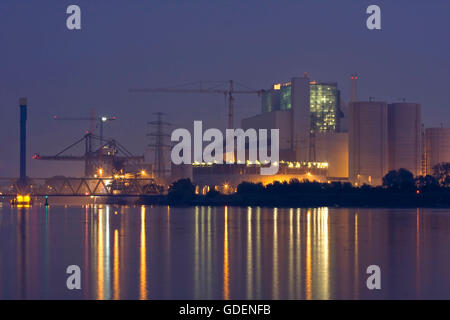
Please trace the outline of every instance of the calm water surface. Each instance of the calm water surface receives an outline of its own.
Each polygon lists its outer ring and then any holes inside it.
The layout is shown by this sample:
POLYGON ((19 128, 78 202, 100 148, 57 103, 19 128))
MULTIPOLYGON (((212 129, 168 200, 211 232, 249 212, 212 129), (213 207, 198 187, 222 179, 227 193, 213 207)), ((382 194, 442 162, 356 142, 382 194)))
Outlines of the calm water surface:
POLYGON ((450 298, 450 209, 410 209, 274 208, 197 207, 181 208, 168 207, 76 206, 34 206, 30 208, 12 208, 5 203, 0 208, 0 299, 266 299, 309 299, 450 298), (70 265, 79 265, 82 271, 81 290, 68 290, 66 286, 66 268, 70 265), (366 267, 373 264, 381 267, 381 290, 371 291, 366 288, 366 267))

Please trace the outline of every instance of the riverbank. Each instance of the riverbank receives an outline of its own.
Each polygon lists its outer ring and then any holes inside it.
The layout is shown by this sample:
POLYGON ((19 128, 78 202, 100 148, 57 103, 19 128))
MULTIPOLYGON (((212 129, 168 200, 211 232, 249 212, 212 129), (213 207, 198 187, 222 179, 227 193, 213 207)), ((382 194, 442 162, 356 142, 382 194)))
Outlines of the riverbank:
POLYGON ((446 208, 450 207, 450 192, 444 191, 421 194, 411 193, 393 193, 382 190, 379 192, 324 193, 281 194, 234 194, 228 195, 218 194, 213 196, 203 195, 197 195, 186 201, 178 201, 167 196, 155 197, 148 197, 144 196, 138 199, 136 203, 146 205, 167 205, 190 206, 252 206, 275 207, 345 207, 404 208, 420 207, 437 208, 446 208))

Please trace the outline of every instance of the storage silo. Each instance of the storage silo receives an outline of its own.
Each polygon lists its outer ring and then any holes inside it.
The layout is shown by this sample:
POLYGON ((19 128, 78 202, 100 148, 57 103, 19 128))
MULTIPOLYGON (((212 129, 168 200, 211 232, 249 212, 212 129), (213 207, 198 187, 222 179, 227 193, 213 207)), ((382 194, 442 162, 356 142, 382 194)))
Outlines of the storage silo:
POLYGON ((426 128, 425 133, 426 144, 425 148, 426 174, 433 175, 433 167, 437 164, 444 162, 450 162, 450 128, 426 128))
POLYGON ((387 106, 386 102, 349 102, 349 178, 352 183, 359 186, 363 184, 377 185, 381 185, 383 176, 388 172, 388 153, 387 106))
POLYGON ((389 170, 397 170, 401 168, 409 170, 415 176, 422 174, 421 127, 421 105, 416 103, 394 103, 388 105, 388 156, 389 170))

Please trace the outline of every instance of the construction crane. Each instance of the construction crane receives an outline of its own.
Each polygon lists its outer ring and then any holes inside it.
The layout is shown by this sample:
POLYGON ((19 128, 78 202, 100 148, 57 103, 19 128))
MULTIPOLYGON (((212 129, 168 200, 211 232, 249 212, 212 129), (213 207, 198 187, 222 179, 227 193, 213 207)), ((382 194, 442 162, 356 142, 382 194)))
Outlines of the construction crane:
MULTIPOLYGON (((228 128, 233 129, 233 124, 234 94, 256 94, 260 97, 264 90, 236 90, 234 87, 235 82, 232 80, 227 81, 229 88, 225 90, 212 88, 204 89, 201 87, 198 89, 167 88, 135 88, 129 89, 129 92, 134 93, 156 93, 160 92, 171 93, 192 93, 215 94, 223 94, 228 100, 228 128)), ((207 82, 198 82, 195 84, 200 84, 200 86, 204 83, 209 83, 207 82)), ((217 83, 224 84, 224 82, 216 82, 217 83)), ((244 87, 246 86, 240 85, 244 87)))

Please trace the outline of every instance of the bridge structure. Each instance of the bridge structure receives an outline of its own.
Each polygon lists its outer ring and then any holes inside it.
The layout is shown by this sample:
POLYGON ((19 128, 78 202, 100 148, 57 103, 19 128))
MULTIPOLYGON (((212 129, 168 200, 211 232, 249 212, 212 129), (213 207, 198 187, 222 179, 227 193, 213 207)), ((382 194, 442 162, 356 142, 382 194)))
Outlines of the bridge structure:
POLYGON ((146 195, 160 195, 164 193, 164 187, 157 184, 153 178, 132 177, 132 178, 120 176, 112 177, 103 177, 93 178, 89 177, 79 178, 58 176, 49 178, 27 178, 26 184, 22 184, 19 178, 0 177, 0 195, 3 197, 14 197, 18 194, 24 194, 32 196, 67 196, 84 197, 97 196, 120 197, 136 197, 146 195))

